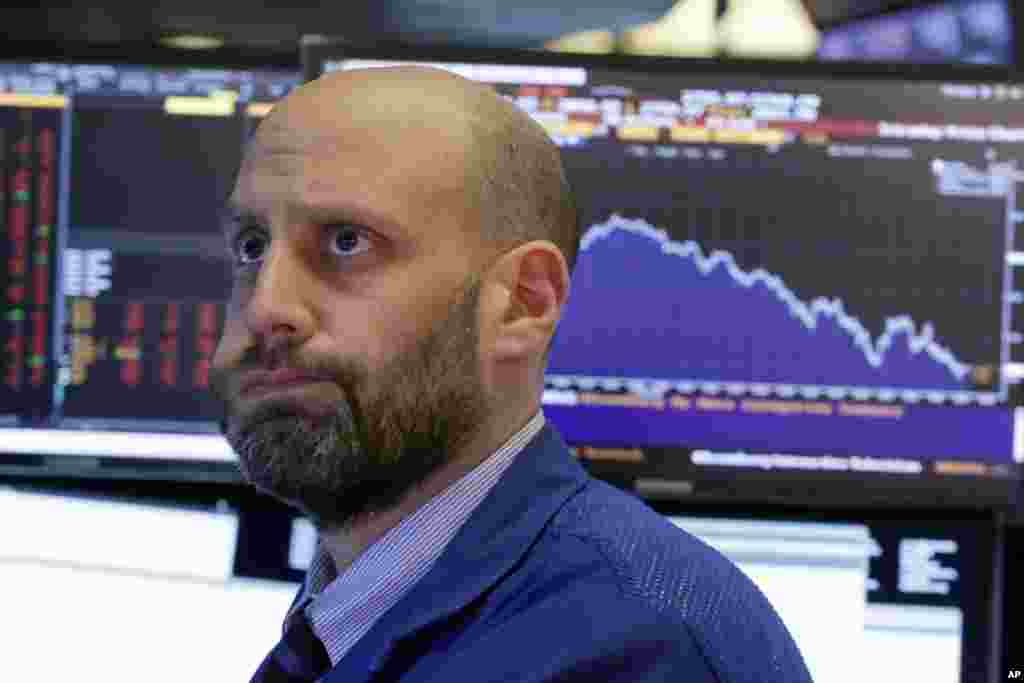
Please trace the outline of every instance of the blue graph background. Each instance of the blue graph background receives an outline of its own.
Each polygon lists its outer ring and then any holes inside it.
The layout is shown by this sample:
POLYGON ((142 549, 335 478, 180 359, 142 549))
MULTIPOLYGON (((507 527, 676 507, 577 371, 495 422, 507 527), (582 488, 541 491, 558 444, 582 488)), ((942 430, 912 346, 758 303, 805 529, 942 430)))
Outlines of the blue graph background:
POLYGON ((941 340, 933 326, 897 310, 886 319, 882 334, 872 334, 838 298, 803 301, 787 287, 784 276, 759 269, 744 271, 727 251, 705 252, 693 241, 675 241, 647 221, 611 216, 606 222, 591 227, 583 237, 569 298, 552 352, 548 370, 549 374, 682 381, 749 382, 953 391, 964 388, 969 368, 941 340))

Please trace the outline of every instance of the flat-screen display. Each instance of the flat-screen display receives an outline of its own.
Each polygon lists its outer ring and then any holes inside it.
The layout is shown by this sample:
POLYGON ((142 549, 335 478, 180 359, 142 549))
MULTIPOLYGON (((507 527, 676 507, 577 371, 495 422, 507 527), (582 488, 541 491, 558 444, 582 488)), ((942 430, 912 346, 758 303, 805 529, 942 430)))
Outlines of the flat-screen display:
POLYGON ((767 596, 795 638, 815 681, 888 681, 924 679, 953 683, 986 682, 1000 659, 997 624, 1002 606, 992 597, 995 580, 993 526, 954 520, 914 520, 835 518, 825 521, 677 516, 668 517, 733 560, 767 596))
POLYGON ((0 63, 0 281, 0 341, 0 469, 88 469, 87 464, 118 457, 122 462, 218 464, 228 472, 235 457, 217 430, 218 410, 207 392, 209 362, 217 342, 230 283, 229 266, 219 222, 248 135, 274 102, 299 82, 296 71, 68 63, 0 63))
POLYGON ((635 478, 674 481, 685 494, 837 499, 816 487, 832 482, 839 498, 897 503, 955 497, 974 506, 998 488, 996 499, 1010 494, 1021 449, 1017 388, 1024 363, 1024 87, 990 68, 897 75, 890 70, 825 72, 821 67, 644 60, 596 60, 575 56, 364 48, 311 40, 305 52, 306 75, 400 63, 428 64, 488 83, 540 123, 558 145, 581 210, 581 240, 570 292, 547 366, 544 410, 581 457, 635 478))
POLYGON ((158 667, 145 679, 161 681, 247 681, 280 637, 282 620, 299 586, 286 581, 261 579, 235 572, 239 509, 227 505, 132 501, 120 496, 72 495, 0 487, 0 511, 7 521, 0 529, 0 598, 5 606, 0 632, 6 650, 0 661, 0 679, 7 681, 80 679, 125 683, 140 680, 139 672, 158 667), (59 657, 53 651, 54 643, 61 645, 59 657))

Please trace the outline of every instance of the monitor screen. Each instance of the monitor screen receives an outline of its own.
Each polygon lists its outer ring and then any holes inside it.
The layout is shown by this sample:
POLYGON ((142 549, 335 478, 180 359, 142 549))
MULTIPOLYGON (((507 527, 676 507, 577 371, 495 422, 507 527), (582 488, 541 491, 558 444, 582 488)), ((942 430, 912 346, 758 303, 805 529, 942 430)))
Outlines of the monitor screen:
POLYGON ((818 50, 818 59, 924 63, 951 63, 1013 65, 1015 61, 1014 24, 1009 0, 948 0, 944 2, 925 3, 919 7, 889 13, 881 16, 847 22, 824 33, 818 50))
POLYGON ((735 562, 766 595, 796 640, 815 681, 859 681, 934 680, 949 683, 986 682, 1001 658, 997 647, 999 606, 994 599, 993 527, 980 523, 949 520, 834 518, 827 521, 704 517, 668 515, 672 522, 705 541, 735 562))
POLYGON ((775 497, 933 503, 956 496, 971 504, 1010 497, 1021 446, 1014 441, 1016 383, 1024 370, 1022 299, 1024 196, 1024 88, 988 68, 901 77, 885 70, 827 74, 822 67, 591 58, 527 53, 366 48, 311 40, 305 50, 306 77, 333 70, 423 62, 485 82, 532 115, 558 144, 581 210, 582 236, 569 297, 551 350, 543 399, 545 412, 580 456, 639 479, 682 481, 688 494, 775 497), (877 487, 849 487, 854 480, 876 482, 877 487))
POLYGON ((295 71, 221 69, 99 64, 5 63, 0 64, 0 166, 3 170, 0 211, 3 348, 0 364, 0 468, 60 468, 62 462, 81 470, 84 463, 113 458, 132 461, 215 463, 232 468, 234 456, 217 429, 218 408, 207 393, 209 363, 222 325, 224 303, 230 288, 230 269, 220 227, 221 208, 237 172, 245 139, 272 104, 299 82, 295 71))
POLYGON ((0 597, 4 605, 4 618, 0 622, 0 637, 8 645, 0 662, 0 679, 8 681, 40 680, 41 662, 45 662, 45 680, 77 679, 129 683, 159 662, 158 680, 248 681, 264 656, 280 638, 281 622, 299 587, 295 582, 261 579, 235 571, 240 512, 226 503, 208 505, 137 502, 119 496, 67 495, 0 487, 0 511, 9 522, 0 527, 0 597), (54 656, 54 643, 60 643, 60 656, 54 656))

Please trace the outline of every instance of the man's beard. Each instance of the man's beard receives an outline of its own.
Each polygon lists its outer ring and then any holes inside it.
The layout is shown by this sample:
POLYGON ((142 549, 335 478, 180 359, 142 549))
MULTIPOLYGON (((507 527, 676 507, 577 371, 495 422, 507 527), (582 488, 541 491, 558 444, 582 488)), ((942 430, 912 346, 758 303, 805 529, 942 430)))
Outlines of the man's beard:
MULTIPOLYGON (((407 492, 459 452, 482 425, 489 403, 479 376, 476 315, 480 284, 475 281, 463 288, 448 317, 433 325, 411 348, 402 350, 381 369, 371 373, 365 365, 356 361, 324 360, 315 366, 316 373, 324 373, 340 387, 344 396, 326 416, 313 417, 285 400, 268 400, 239 418, 230 412, 231 400, 226 400, 227 419, 221 423, 228 441, 238 456, 242 476, 257 488, 304 511, 322 528, 342 527, 354 517, 390 509, 407 492)), ((313 371, 308 362, 291 366, 313 371)), ((225 385, 221 376, 213 387, 225 385)))

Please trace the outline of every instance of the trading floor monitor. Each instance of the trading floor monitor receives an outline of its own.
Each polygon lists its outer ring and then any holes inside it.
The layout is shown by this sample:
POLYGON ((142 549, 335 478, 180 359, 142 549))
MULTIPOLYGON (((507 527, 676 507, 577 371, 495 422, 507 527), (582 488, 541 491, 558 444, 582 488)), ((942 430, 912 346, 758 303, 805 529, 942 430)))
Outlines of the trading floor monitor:
POLYGON ((399 64, 424 64, 486 83, 539 121, 558 145, 581 210, 581 237, 572 285, 550 356, 543 399, 545 411, 582 458, 631 481, 641 492, 666 490, 691 497, 886 504, 999 504, 1011 497, 1022 448, 1018 383, 1024 371, 1024 88, 1005 71, 984 68, 896 70, 891 68, 694 61, 354 45, 312 38, 305 41, 305 78, 332 71, 399 64))

